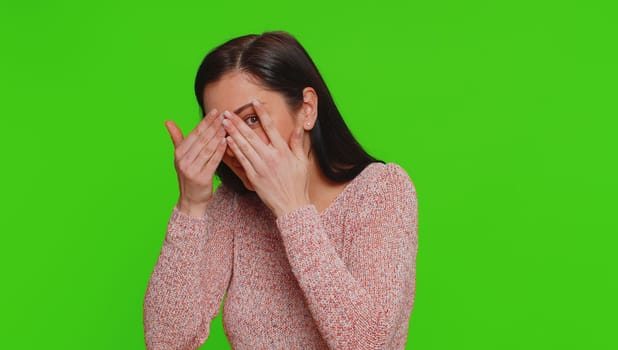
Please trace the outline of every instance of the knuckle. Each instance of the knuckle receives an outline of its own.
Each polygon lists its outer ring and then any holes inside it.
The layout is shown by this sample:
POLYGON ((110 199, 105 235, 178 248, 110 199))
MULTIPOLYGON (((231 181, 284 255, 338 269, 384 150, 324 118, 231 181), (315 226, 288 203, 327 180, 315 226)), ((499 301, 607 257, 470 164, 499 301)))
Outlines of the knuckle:
POLYGON ((187 172, 187 171, 189 167, 188 161, 184 158, 182 159, 180 159, 177 163, 179 168, 185 172, 187 172))
POLYGON ((188 178, 195 183, 199 182, 195 175, 196 175, 195 169, 191 168, 189 168, 188 170, 187 168, 186 174, 187 178, 188 178))
POLYGON ((207 124, 200 124, 197 129, 197 134, 198 138, 204 137, 207 134, 210 129, 207 124))
POLYGON ((202 148, 199 153, 199 156, 202 157, 205 155, 209 154, 212 150, 212 145, 209 141, 209 143, 204 143, 203 147, 202 148))
POLYGON ((197 135, 198 137, 202 137, 207 133, 208 129, 207 125, 203 124, 200 124, 197 129, 197 135))
POLYGON ((201 142, 206 139, 207 131, 205 130, 203 131, 198 132, 196 136, 197 136, 198 143, 199 142, 201 142))

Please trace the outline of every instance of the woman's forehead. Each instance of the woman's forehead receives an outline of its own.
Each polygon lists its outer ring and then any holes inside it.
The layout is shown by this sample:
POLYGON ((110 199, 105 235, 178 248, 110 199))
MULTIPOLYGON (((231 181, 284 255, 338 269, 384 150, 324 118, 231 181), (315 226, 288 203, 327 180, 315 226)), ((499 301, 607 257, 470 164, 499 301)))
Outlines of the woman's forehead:
POLYGON ((252 100, 255 99, 259 101, 264 105, 271 105, 286 104, 283 96, 279 93, 265 88, 258 84, 245 73, 227 73, 218 80, 205 86, 203 94, 204 107, 206 112, 214 108, 220 111, 228 110, 233 111, 237 114, 247 110, 253 110, 252 100))
POLYGON ((238 72, 231 72, 225 74, 219 79, 206 85, 203 91, 203 95, 204 103, 211 106, 219 108, 219 105, 224 104, 226 109, 233 110, 238 108, 250 101, 250 97, 259 93, 262 88, 248 79, 246 74, 238 72))
POLYGON ((245 110, 251 110, 253 109, 253 105, 252 102, 249 102, 234 110, 234 113, 238 114, 243 112, 245 110))

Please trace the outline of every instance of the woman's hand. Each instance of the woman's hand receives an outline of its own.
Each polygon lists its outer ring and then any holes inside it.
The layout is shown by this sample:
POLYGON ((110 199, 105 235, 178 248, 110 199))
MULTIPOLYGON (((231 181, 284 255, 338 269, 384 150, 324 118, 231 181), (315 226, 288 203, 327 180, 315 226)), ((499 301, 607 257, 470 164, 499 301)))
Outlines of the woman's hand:
POLYGON ((295 209, 310 203, 308 193, 308 171, 309 161, 303 149, 302 139, 303 133, 303 128, 296 129, 291 137, 289 145, 281 136, 270 117, 259 102, 254 100, 252 102, 263 128, 271 143, 266 145, 250 127, 234 113, 225 111, 223 125, 230 136, 226 137, 227 143, 244 169, 248 179, 261 199, 272 211, 277 217, 281 216, 295 209))
POLYGON ((179 183, 180 193, 178 208, 181 212, 192 216, 201 217, 205 215, 206 208, 213 191, 213 177, 216 169, 221 161, 226 148, 225 131, 222 125, 223 115, 217 115, 217 111, 213 109, 204 117, 193 131, 185 138, 177 125, 172 121, 166 121, 166 126, 170 134, 175 148, 174 161, 179 183))

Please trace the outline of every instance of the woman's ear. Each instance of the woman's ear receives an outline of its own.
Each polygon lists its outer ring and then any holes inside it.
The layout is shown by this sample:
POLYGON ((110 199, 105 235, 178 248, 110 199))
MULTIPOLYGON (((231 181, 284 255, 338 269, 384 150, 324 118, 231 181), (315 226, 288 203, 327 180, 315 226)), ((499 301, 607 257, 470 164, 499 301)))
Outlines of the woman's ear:
POLYGON ((314 126, 317 119, 318 113, 318 97, 316 91, 311 87, 307 87, 303 89, 303 101, 300 112, 300 118, 303 123, 303 130, 307 131, 311 130, 314 126))

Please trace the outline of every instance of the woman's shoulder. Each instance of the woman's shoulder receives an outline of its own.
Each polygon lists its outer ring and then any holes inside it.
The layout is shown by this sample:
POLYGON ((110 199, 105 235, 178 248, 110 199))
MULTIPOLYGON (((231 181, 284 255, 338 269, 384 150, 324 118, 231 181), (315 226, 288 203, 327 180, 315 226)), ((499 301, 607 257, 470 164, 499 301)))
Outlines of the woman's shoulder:
POLYGON ((401 190, 415 191, 415 185, 405 169, 397 163, 387 163, 375 162, 368 165, 357 177, 360 187, 367 191, 378 191, 382 192, 386 190, 403 191, 401 190))
POLYGON ((417 198, 415 186, 407 172, 403 167, 395 163, 372 163, 361 172, 359 180, 352 194, 353 198, 347 204, 354 209, 356 219, 365 218, 367 225, 373 225, 369 223, 378 220, 384 222, 388 221, 392 224, 403 223, 409 227, 414 227, 417 213, 417 198))
POLYGON ((403 167, 395 163, 380 163, 376 162, 368 165, 353 181, 354 185, 347 197, 348 199, 347 204, 352 206, 358 210, 364 208, 372 212, 384 210, 395 207, 404 208, 412 208, 416 206, 417 199, 415 186, 407 172, 403 167))

